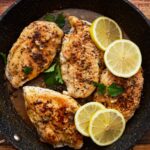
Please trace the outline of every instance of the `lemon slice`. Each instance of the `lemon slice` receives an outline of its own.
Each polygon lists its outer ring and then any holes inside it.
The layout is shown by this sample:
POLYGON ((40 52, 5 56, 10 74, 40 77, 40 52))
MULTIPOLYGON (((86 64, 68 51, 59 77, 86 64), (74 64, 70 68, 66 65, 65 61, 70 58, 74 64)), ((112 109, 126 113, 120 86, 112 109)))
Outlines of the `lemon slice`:
POLYGON ((106 108, 100 103, 96 102, 90 102, 84 105, 79 108, 75 115, 75 122, 76 128, 81 134, 85 136, 89 136, 89 132, 88 130, 89 126, 89 122, 94 113, 99 110, 104 109, 106 108))
POLYGON ((125 120, 122 114, 116 110, 112 109, 104 109, 106 110, 101 110, 96 112, 93 116, 90 122, 89 127, 89 132, 90 136, 94 142, 95 143, 100 146, 105 146, 109 145, 113 143, 119 139, 123 133, 125 129, 125 120))
POLYGON ((122 39, 122 32, 118 24, 113 20, 107 17, 100 17, 98 18, 93 22, 91 27, 90 28, 90 34, 93 41, 94 41, 98 48, 99 48, 105 51, 110 44, 114 41, 117 40, 122 39))
POLYGON ((142 59, 141 53, 137 45, 132 42, 128 40, 118 40, 110 44, 110 45, 107 49, 104 56, 104 60, 107 67, 110 71, 113 74, 119 77, 129 78, 130 77, 136 74, 140 68, 141 67, 142 59))

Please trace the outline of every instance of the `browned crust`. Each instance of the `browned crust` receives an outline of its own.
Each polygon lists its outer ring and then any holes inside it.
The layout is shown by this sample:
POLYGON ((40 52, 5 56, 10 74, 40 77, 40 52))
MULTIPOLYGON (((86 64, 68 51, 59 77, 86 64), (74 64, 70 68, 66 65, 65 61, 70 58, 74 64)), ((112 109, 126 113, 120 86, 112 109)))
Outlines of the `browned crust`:
POLYGON ((107 108, 112 108, 117 110, 121 112, 124 116, 127 121, 134 115, 134 113, 139 106, 141 98, 141 94, 142 92, 144 79, 143 76, 143 72, 141 68, 138 73, 132 77, 127 79, 117 77, 113 75, 112 75, 107 69, 103 71, 100 82, 108 86, 112 84, 112 83, 116 83, 118 85, 122 86, 124 89, 125 90, 123 94, 117 97, 113 98, 107 95, 99 95, 96 91, 96 93, 94 96, 94 101, 100 102, 104 104, 107 108), (104 79, 105 77, 105 81, 104 79))

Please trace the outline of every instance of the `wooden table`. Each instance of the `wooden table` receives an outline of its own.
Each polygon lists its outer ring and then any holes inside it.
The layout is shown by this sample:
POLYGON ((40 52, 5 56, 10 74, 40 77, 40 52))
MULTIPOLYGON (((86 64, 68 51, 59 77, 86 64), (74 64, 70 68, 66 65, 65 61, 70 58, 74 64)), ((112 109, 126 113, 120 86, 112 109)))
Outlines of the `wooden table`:
MULTIPOLYGON (((129 0, 142 10, 145 15, 149 18, 150 18, 150 0, 129 0)), ((134 150, 150 150, 150 131, 146 133, 146 134, 138 143, 133 149, 134 150)), ((13 146, 4 139, 5 138, 0 135, 0 150, 15 150, 17 149, 13 148, 13 146)), ((0 0, 0 14, 6 10, 15 0, 0 0)))

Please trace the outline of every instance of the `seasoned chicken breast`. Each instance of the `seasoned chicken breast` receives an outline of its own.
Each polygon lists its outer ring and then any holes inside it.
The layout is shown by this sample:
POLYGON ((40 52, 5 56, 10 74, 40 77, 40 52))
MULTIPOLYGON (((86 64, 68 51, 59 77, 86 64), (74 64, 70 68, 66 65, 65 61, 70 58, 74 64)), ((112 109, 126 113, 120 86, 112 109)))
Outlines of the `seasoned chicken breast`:
POLYGON ((97 82, 98 82, 99 78, 99 51, 94 44, 90 37, 89 28, 89 24, 73 16, 69 16, 68 19, 72 27, 70 33, 65 35, 64 39, 63 40, 62 49, 60 55, 61 69, 62 77, 66 84, 68 93, 71 96, 75 98, 85 98, 89 96, 95 89, 95 87, 91 83, 92 81, 97 82))
POLYGON ((42 141, 52 144, 55 147, 62 147, 66 145, 75 149, 79 149, 82 147, 83 143, 82 137, 77 131, 75 127, 74 121, 74 117, 75 113, 79 107, 78 103, 75 100, 68 96, 64 95, 52 90, 36 87, 30 86, 26 86, 23 88, 24 94, 25 102, 27 113, 31 121, 37 129, 38 132, 41 137, 42 141))
POLYGON ((139 106, 143 84, 144 81, 143 76, 142 69, 135 75, 133 77, 126 79, 117 77, 112 74, 106 69, 102 72, 100 83, 102 83, 107 86, 111 85, 113 83, 119 85, 124 88, 124 90, 123 94, 114 98, 107 95, 108 94, 103 95, 99 95, 96 91, 96 93, 94 97, 94 101, 100 102, 104 104, 107 108, 112 108, 117 110, 121 112, 124 116, 127 122, 132 116, 133 116, 135 111, 139 106))
POLYGON ((21 86, 28 81, 31 80, 37 76, 46 69, 48 68, 56 54, 57 49, 61 43, 61 40, 63 36, 63 32, 55 23, 44 21, 35 21, 28 26, 24 29, 16 42, 11 49, 8 56, 8 60, 6 68, 6 76, 14 88, 17 88, 21 86))

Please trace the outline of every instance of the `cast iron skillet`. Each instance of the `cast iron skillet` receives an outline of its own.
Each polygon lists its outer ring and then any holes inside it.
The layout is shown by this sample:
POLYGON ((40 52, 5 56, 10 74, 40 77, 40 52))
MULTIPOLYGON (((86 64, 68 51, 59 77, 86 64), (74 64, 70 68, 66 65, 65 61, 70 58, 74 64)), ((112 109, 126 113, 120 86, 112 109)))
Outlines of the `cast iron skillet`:
MULTIPOLYGON (((120 140, 110 146, 106 147, 99 147, 93 144, 91 140, 86 140, 83 148, 81 149, 88 150, 126 150, 133 146, 143 135, 146 130, 150 127, 150 25, 146 19, 141 12, 126 0, 22 0, 18 0, 10 9, 1 16, 0 21, 0 51, 7 53, 19 35, 22 29, 32 21, 37 19, 46 13, 55 10, 63 9, 68 8, 78 8, 91 10, 112 18, 115 19, 133 41, 138 44, 141 50, 143 58, 143 62, 142 64, 144 71, 144 78, 145 80, 143 94, 141 101, 141 106, 136 112, 135 116, 128 122, 125 133, 120 140)), ((11 142, 15 147, 21 150, 53 150, 52 146, 39 142, 39 139, 34 128, 29 128, 26 124, 17 114, 11 103, 6 86, 4 84, 4 78, 3 76, 5 67, 2 61, 0 59, 0 131, 5 135, 7 140, 11 142), (20 139, 18 142, 14 140, 14 134, 19 135, 20 139)), ((63 148, 63 150, 70 149, 67 147, 63 148)))

